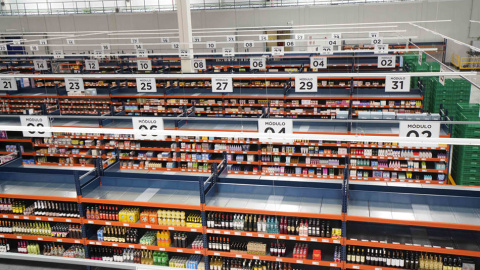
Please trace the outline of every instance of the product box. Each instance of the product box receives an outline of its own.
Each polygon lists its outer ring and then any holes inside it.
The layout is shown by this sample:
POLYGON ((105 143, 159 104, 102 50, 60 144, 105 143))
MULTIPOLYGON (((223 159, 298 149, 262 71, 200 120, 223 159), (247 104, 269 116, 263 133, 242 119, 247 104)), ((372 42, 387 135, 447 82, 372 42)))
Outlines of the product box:
POLYGON ((313 251, 312 260, 316 260, 321 261, 321 250, 315 249, 313 251))

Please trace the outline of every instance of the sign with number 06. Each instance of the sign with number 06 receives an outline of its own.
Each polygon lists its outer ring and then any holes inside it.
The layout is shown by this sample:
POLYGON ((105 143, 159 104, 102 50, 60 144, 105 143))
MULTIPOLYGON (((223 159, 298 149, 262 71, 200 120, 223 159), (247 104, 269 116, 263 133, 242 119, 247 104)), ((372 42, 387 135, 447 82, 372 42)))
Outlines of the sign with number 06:
POLYGON ((250 58, 250 69, 265 69, 266 67, 266 59, 264 58, 250 58))
POLYGON ((137 92, 155 92, 157 91, 155 78, 136 78, 137 92))
POLYGON ((396 56, 390 55, 388 56, 378 56, 377 67, 378 68, 394 68, 396 65, 396 56))
POLYGON ((261 134, 272 134, 272 138, 260 138, 259 140, 262 142, 272 142, 275 140, 276 143, 282 141, 275 135, 280 134, 293 134, 293 121, 290 119, 258 119, 258 132, 261 134))
POLYGON ((65 78, 65 86, 67 91, 82 91, 84 90, 84 86, 83 79, 81 78, 65 78))
POLYGON ((409 76, 399 76, 394 75, 390 76, 386 76, 385 88, 385 92, 409 92, 410 90, 410 83, 411 77, 409 76))
POLYGON ((21 125, 24 127, 31 127, 32 129, 33 130, 23 131, 23 136, 26 137, 51 137, 51 132, 41 131, 40 131, 34 129, 39 128, 50 127, 50 121, 48 116, 37 116, 28 115, 24 116, 20 116, 21 125))
POLYGON ((317 76, 311 75, 296 75, 295 78, 295 92, 317 92, 318 85, 317 82, 317 76))
POLYGON ((310 60, 310 68, 313 69, 326 69, 327 67, 327 57, 311 57, 310 60))
POLYGON ((137 132, 133 135, 135 139, 159 139, 163 140, 165 136, 161 136, 154 134, 148 134, 144 132, 142 134, 142 131, 147 131, 164 130, 164 123, 163 118, 157 117, 132 117, 133 129, 137 132))
POLYGON ((212 92, 216 92, 223 93, 233 92, 233 85, 232 78, 212 78, 212 92))

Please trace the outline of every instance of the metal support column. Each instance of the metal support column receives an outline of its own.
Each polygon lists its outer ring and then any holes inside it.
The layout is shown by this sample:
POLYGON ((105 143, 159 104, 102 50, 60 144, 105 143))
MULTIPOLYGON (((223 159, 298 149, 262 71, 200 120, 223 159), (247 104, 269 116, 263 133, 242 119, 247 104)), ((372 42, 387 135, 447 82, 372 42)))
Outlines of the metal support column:
POLYGON ((193 53, 192 36, 191 11, 190 10, 190 0, 176 0, 177 13, 177 17, 179 30, 179 34, 180 50, 186 50, 190 53, 188 57, 182 57, 181 64, 181 69, 182 73, 193 73, 192 58, 193 53))

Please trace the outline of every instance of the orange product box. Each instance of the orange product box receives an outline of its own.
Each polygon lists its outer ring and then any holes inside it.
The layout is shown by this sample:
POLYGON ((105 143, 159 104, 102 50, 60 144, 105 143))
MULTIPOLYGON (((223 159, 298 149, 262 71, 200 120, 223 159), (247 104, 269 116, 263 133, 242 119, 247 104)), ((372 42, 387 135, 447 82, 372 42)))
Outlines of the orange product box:
POLYGON ((315 260, 321 261, 321 250, 315 249, 314 248, 313 253, 312 259, 315 260))

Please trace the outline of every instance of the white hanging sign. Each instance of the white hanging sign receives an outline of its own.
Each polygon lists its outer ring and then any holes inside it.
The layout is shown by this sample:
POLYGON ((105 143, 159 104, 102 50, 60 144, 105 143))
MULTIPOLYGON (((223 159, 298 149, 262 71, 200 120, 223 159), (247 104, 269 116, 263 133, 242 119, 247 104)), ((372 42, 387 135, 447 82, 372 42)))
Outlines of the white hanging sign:
POLYGON ((212 84, 211 82, 212 88, 212 92, 221 93, 228 93, 233 92, 233 82, 231 77, 227 78, 218 78, 214 77, 213 79, 212 77, 212 84))
POLYGON ((327 67, 327 57, 311 57, 310 60, 310 68, 313 69, 326 69, 327 67))
POLYGON ((235 42, 236 41, 236 37, 231 35, 229 36, 227 36, 226 39, 227 42, 235 42))
POLYGON ((43 71, 48 70, 48 68, 47 61, 45 60, 33 60, 34 65, 34 69, 37 71, 43 71))
POLYGON ((136 49, 136 54, 137 58, 147 58, 148 56, 147 50, 143 49, 138 49, 137 51, 136 49))
POLYGON ((384 54, 388 53, 389 49, 389 45, 387 44, 376 44, 374 47, 374 54, 384 54))
POLYGON ((215 49, 216 47, 216 42, 214 41, 210 41, 206 43, 206 48, 209 49, 215 49))
POLYGON ((274 48, 273 46, 271 52, 272 56, 283 56, 284 54, 284 47, 282 46, 275 46, 274 48))
POLYGON ((106 43, 102 43, 104 44, 101 44, 101 50, 103 51, 110 50, 111 49, 110 44, 106 43))
POLYGON ((396 65, 396 56, 392 55, 388 55, 384 56, 378 56, 377 63, 377 68, 394 68, 396 65))
POLYGON ((65 83, 66 91, 84 91, 84 83, 82 78, 65 78, 65 83))
POLYGON ((195 70, 202 70, 206 69, 206 59, 193 59, 192 63, 194 71, 195 70))
POLYGON ((304 74, 300 75, 296 75, 295 78, 295 92, 307 92, 312 93, 317 92, 318 87, 317 76, 308 74, 304 74))
POLYGON ((266 59, 264 58, 250 58, 250 69, 265 69, 266 67, 266 59))
POLYGON ((223 48, 222 51, 222 56, 225 57, 234 57, 235 55, 235 53, 234 48, 223 48))
POLYGON ((68 39, 66 40, 68 45, 74 45, 75 44, 75 40, 73 39, 68 39))
POLYGON ((410 83, 411 77, 406 75, 399 76, 397 75, 392 75, 390 76, 386 76, 385 88, 385 92, 410 92, 410 83))
POLYGON ((137 139, 163 140, 165 136, 157 135, 153 133, 148 134, 143 131, 164 131, 164 123, 163 118, 157 117, 133 117, 132 120, 133 128, 135 131, 134 138, 137 139))
POLYGON ((9 91, 14 91, 18 90, 15 78, 0 78, 0 90, 9 91))
POLYGON ((95 60, 85 60, 85 69, 88 71, 98 71, 99 69, 99 64, 98 60, 94 59, 95 60))
POLYGON ((156 82, 155 78, 136 78, 137 93, 138 92, 157 92, 156 83, 156 82))
POLYGON ((131 44, 138 44, 139 42, 139 38, 131 38, 131 44))
POLYGON ((151 71, 152 69, 152 67, 151 60, 137 60, 137 67, 139 71, 151 71))
POLYGON ((21 122, 22 127, 25 127, 32 128, 32 130, 24 131, 22 132, 24 137, 50 137, 52 136, 51 132, 43 131, 39 131, 35 129, 38 128, 49 128, 50 126, 50 121, 48 116, 23 115, 19 117, 21 122))
POLYGON ((253 48, 254 46, 254 41, 244 41, 244 47, 247 48, 253 48))
POLYGON ((375 38, 371 39, 371 43, 372 45, 383 44, 383 39, 378 37, 379 38, 375 38))
MULTIPOLYGON (((282 119, 268 118, 258 119, 258 130, 259 134, 271 134, 272 136, 268 138, 259 138, 260 142, 278 142, 283 141, 278 139, 277 134, 293 134, 293 123, 292 119, 282 119)), ((287 138, 285 141, 289 141, 287 138)))

